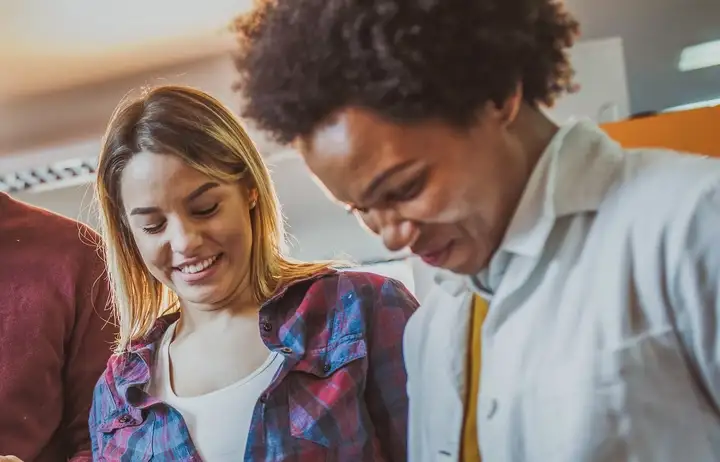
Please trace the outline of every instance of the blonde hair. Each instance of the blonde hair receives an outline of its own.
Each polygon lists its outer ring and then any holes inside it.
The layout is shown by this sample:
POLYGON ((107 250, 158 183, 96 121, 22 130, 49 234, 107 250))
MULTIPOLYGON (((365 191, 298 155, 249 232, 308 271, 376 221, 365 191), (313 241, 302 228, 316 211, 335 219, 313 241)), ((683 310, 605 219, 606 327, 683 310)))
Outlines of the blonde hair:
POLYGON ((147 89, 141 97, 122 101, 112 115, 103 140, 97 173, 96 192, 109 275, 113 288, 114 304, 119 325, 119 336, 116 347, 118 353, 126 351, 132 342, 146 336, 161 315, 180 310, 178 296, 151 275, 144 264, 129 228, 120 193, 120 180, 124 168, 133 156, 142 151, 178 156, 190 166, 222 182, 245 181, 259 192, 256 205, 251 211, 252 243, 250 278, 254 299, 260 304, 270 298, 282 283, 312 276, 331 267, 331 262, 306 263, 292 260, 284 256, 282 251, 286 238, 279 204, 267 166, 239 121, 228 108, 207 93, 188 87, 168 85, 147 89))

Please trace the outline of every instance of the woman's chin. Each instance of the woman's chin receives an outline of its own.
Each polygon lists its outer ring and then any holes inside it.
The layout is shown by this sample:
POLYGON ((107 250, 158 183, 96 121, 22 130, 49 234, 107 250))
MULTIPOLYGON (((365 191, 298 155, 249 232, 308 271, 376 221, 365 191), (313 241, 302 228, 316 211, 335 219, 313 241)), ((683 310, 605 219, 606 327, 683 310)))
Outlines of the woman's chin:
POLYGON ((215 311, 227 305, 226 301, 229 297, 225 296, 225 291, 218 290, 218 288, 208 287, 204 287, 202 288, 193 288, 189 290, 184 290, 180 293, 178 295, 184 306, 192 306, 193 309, 204 311, 215 311))

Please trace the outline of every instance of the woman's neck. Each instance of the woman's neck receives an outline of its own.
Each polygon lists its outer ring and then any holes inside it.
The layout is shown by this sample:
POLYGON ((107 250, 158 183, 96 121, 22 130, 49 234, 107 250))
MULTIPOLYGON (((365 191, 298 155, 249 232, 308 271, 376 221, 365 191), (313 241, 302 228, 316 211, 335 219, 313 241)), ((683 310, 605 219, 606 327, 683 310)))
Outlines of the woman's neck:
POLYGON ((201 305, 181 302, 180 309, 181 314, 176 330, 179 333, 188 334, 196 332, 222 332, 233 326, 250 322, 257 326, 260 307, 258 303, 248 300, 220 305, 216 307, 205 305, 201 305))

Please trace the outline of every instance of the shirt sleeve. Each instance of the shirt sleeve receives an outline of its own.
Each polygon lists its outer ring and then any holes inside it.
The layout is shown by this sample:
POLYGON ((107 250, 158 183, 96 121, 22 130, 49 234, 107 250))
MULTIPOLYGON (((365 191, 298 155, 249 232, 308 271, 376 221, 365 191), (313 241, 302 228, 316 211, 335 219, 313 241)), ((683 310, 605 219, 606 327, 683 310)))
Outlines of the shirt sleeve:
POLYGON ((408 321, 418 307, 418 302, 400 282, 390 279, 383 279, 372 314, 368 343, 369 347, 369 365, 366 398, 369 412, 384 451, 391 461, 407 461, 408 401, 406 384, 407 378, 402 349, 404 329, 408 321))
MULTIPOLYGON (((104 413, 108 413, 108 403, 111 399, 107 388, 105 376, 107 375, 107 368, 102 377, 98 381, 94 389, 88 423, 91 445, 91 460, 95 460, 99 458, 100 454, 100 448, 98 438, 99 427, 104 417, 104 413)), ((111 368, 112 359, 108 361, 108 369, 111 368)))
MULTIPOLYGON (((699 378, 701 388, 705 391, 710 404, 720 414, 720 184, 715 184, 690 210, 689 219, 676 221, 672 239, 683 246, 677 250, 680 264, 668 270, 674 276, 670 282, 670 293, 678 331, 699 378)), ((688 210, 678 212, 684 215, 688 210)))
POLYGON ((115 339, 116 331, 110 310, 110 291, 102 260, 94 249, 89 249, 83 280, 78 282, 76 313, 76 318, 72 337, 66 355, 66 362, 64 372, 64 413, 62 429, 71 455, 70 462, 92 461, 91 444, 88 429, 88 420, 94 387, 105 368, 115 339))

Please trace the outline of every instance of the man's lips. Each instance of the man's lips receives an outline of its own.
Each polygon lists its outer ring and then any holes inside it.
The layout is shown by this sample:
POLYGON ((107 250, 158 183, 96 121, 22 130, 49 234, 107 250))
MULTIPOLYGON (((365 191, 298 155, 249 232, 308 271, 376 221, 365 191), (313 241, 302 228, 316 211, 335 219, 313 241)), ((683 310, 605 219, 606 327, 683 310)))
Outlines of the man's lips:
POLYGON ((450 241, 442 247, 436 247, 430 250, 420 249, 411 249, 414 253, 420 257, 425 263, 435 266, 439 265, 444 259, 453 245, 454 241, 450 241))

